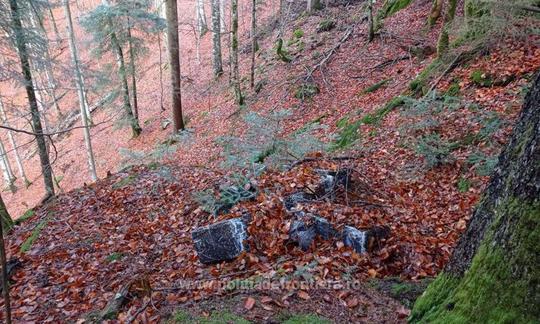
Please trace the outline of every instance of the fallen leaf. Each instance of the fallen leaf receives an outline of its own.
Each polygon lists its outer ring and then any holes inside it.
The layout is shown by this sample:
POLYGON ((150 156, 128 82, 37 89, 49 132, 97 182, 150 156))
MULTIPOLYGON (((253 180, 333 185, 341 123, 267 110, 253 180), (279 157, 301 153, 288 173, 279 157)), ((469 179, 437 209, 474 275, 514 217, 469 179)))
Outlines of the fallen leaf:
POLYGON ((250 310, 253 308, 256 302, 256 301, 253 297, 249 297, 245 300, 244 307, 245 309, 250 310))

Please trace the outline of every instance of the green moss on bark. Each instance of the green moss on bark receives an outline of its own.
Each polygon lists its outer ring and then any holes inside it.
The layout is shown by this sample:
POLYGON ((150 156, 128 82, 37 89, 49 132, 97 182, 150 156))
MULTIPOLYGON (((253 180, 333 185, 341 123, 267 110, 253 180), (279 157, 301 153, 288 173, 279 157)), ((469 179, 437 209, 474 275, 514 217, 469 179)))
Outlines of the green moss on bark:
POLYGON ((540 293, 536 290, 540 280, 540 244, 540 203, 516 200, 504 202, 497 207, 496 218, 474 258, 470 269, 461 279, 443 272, 437 279, 417 301, 409 319, 413 323, 472 323, 476 322, 493 323, 531 323, 540 321, 540 293))

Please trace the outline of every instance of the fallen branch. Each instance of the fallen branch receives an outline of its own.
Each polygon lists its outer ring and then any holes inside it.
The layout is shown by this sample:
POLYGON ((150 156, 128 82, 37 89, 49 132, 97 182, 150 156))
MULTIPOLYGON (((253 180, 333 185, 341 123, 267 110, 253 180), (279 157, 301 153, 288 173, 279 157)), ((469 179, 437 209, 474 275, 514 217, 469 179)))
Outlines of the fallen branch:
POLYGON ((357 24, 362 22, 365 20, 367 20, 367 16, 363 18, 358 22, 352 26, 348 28, 338 42, 338 43, 333 46, 330 50, 326 52, 326 54, 321 61, 314 66, 311 70, 309 70, 305 78, 306 82, 312 79, 312 76, 315 71, 325 65, 330 59, 337 51, 344 42, 348 40, 348 39, 352 34, 357 24))
POLYGON ((135 321, 138 316, 143 312, 146 310, 146 309, 150 304, 152 300, 150 297, 137 311, 126 320, 126 323, 129 324, 135 321))
POLYGON ((104 320, 108 320, 115 319, 120 311, 124 304, 128 302, 129 298, 129 293, 132 283, 133 282, 129 282, 129 283, 121 287, 112 299, 108 303, 104 309, 99 313, 97 321, 98 323, 104 320))
POLYGON ((461 51, 454 59, 443 73, 438 77, 434 83, 430 88, 428 92, 429 93, 431 93, 436 87, 443 77, 445 76, 453 70, 457 65, 458 60, 459 60, 463 53, 461 51))

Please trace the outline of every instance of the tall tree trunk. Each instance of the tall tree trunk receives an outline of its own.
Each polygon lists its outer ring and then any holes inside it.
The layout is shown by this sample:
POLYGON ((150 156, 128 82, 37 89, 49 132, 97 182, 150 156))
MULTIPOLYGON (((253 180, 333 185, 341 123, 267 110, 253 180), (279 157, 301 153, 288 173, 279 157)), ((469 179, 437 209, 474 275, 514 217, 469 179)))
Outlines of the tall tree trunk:
POLYGON ((252 46, 251 53, 251 58, 250 81, 250 87, 252 88, 254 87, 255 67, 255 61, 256 53, 258 45, 257 43, 256 18, 256 0, 252 0, 251 24, 251 48, 252 46))
POLYGON ((42 128, 35 92, 33 86, 33 81, 27 49, 26 38, 23 31, 20 17, 22 17, 17 4, 17 0, 10 0, 10 7, 12 19, 12 25, 14 29, 16 37, 16 45, 21 65, 22 72, 26 83, 24 84, 29 103, 33 129, 38 147, 40 161, 46 193, 46 198, 54 195, 54 186, 52 176, 52 172, 45 139, 42 128))
MULTIPOLYGON (((26 187, 28 187, 31 183, 26 176, 22 162, 19 154, 17 145, 12 131, 8 129, 7 133, 9 141, 12 147, 13 154, 14 154, 20 178, 24 181, 26 187)), ((4 125, 9 127, 9 123, 1 98, 0 99, 0 119, 4 125)))
POLYGON ((231 0, 231 6, 232 28, 231 58, 232 68, 232 83, 234 90, 235 97, 235 101, 238 105, 242 105, 244 103, 244 99, 242 95, 240 84, 239 66, 238 57, 238 0, 231 0))
POLYGON ((213 42, 212 53, 213 60, 212 58, 214 76, 218 77, 223 73, 221 43, 220 20, 221 22, 220 7, 220 0, 211 0, 212 22, 212 38, 213 42))
POLYGON ((129 48, 131 77, 132 85, 133 110, 133 114, 138 123, 139 121, 138 105, 137 90, 136 74, 135 61, 135 56, 132 41, 131 29, 129 17, 127 19, 128 24, 127 29, 128 44, 129 48))
POLYGON ((208 30, 208 29, 205 12, 204 9, 204 4, 203 0, 196 0, 196 6, 195 4, 196 10, 196 16, 197 30, 199 34, 199 38, 205 35, 208 30))
MULTIPOLYGON (((132 137, 134 138, 139 136, 142 131, 138 121, 134 115, 133 109, 130 102, 130 97, 126 71, 125 57, 121 46, 117 36, 115 32, 110 32, 111 45, 112 49, 115 53, 118 71, 118 77, 119 77, 122 89, 123 105, 126 115, 131 127, 132 131, 132 137)), ((102 4, 109 7, 109 0, 102 0, 102 4)), ((108 23, 112 29, 113 23, 110 17, 108 23)))
POLYGON ((129 89, 128 85, 127 76, 123 51, 120 45, 115 33, 111 33, 111 43, 114 50, 117 59, 118 75, 120 79, 121 84, 123 93, 123 105, 132 130, 133 137, 139 136, 142 130, 137 120, 134 115, 130 101, 129 89))
POLYGON ((49 1, 47 1, 48 10, 49 18, 50 18, 53 29, 54 32, 56 37, 56 40, 59 44, 61 41, 61 37, 59 31, 57 27, 56 21, 53 13, 51 5, 49 1))
POLYGON ((443 5, 443 0, 433 0, 433 2, 429 17, 428 18, 428 23, 429 27, 430 27, 434 26, 441 14, 442 9, 443 5))
POLYGON ((95 161, 92 146, 89 125, 86 112, 88 109, 84 91, 84 83, 81 72, 77 48, 75 40, 72 18, 69 2, 69 0, 64 0, 64 9, 67 23, 69 43, 72 62, 75 73, 75 81, 78 95, 81 119, 82 123, 87 155, 87 160, 90 174, 93 181, 97 181, 98 178, 95 165, 95 161))
POLYGON ((410 318, 412 322, 433 323, 537 323, 540 319, 540 291, 538 287, 540 280, 540 199, 540 93, 540 73, 525 100, 523 108, 509 142, 499 157, 498 163, 482 199, 473 214, 464 233, 461 237, 448 264, 443 271, 416 303, 410 318))
POLYGON ((368 42, 372 42, 374 38, 375 34, 374 29, 373 4, 373 0, 368 0, 368 42))
POLYGON ((45 90, 44 90, 48 96, 58 117, 62 116, 58 102, 58 99, 56 95, 56 90, 57 86, 52 69, 52 60, 50 55, 49 42, 47 31, 44 26, 42 19, 34 6, 33 6, 29 13, 30 22, 33 28, 40 31, 40 36, 44 39, 43 46, 43 50, 44 58, 40 65, 44 66, 38 68, 39 65, 34 62, 33 61, 32 68, 36 73, 36 78, 39 77, 39 72, 44 70, 47 82, 47 88, 44 82, 40 82, 45 90))
POLYGON ((7 263, 3 233, 8 231, 13 225, 13 222, 9 214, 0 194, 0 219, 1 217, 0 226, 0 264, 2 268, 2 289, 4 301, 5 314, 5 320, 7 324, 11 324, 11 310, 10 303, 9 286, 7 268, 7 263))
POLYGON ((437 56, 440 58, 444 56, 448 53, 449 45, 449 29, 450 29, 455 16, 455 14, 457 7, 457 0, 449 0, 449 4, 448 9, 443 26, 439 35, 437 46, 437 56))
POLYGON ((18 190, 17 189, 15 185, 16 177, 14 176, 8 156, 2 141, 0 139, 0 168, 2 171, 5 183, 7 188, 13 193, 14 193, 18 190))
POLYGON ((221 33, 224 33, 226 31, 226 27, 225 2, 227 0, 218 0, 219 2, 220 20, 220 29, 221 33))
POLYGON ((312 11, 320 9, 322 6, 321 1, 319 0, 307 0, 307 6, 306 11, 308 12, 312 12, 312 11))
POLYGON ((178 25, 177 0, 166 0, 167 32, 169 60, 171 75, 172 104, 173 116, 173 133, 177 134, 180 130, 184 130, 184 125, 182 113, 181 96, 181 76, 180 65, 179 42, 178 25))

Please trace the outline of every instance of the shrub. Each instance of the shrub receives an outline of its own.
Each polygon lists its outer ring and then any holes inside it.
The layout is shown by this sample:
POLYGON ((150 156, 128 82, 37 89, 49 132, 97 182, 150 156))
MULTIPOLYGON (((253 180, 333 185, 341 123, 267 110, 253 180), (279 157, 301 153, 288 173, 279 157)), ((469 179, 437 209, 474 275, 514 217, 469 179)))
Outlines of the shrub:
POLYGON ((444 140, 440 138, 439 134, 429 134, 429 135, 421 137, 418 141, 416 145, 416 152, 424 158, 426 166, 430 168, 445 164, 452 163, 454 159, 451 153, 452 149, 451 144, 444 140))
POLYGON ((332 30, 336 25, 335 21, 330 19, 323 19, 318 25, 317 30, 316 28, 317 33, 326 32, 332 30))
POLYGON ((310 152, 323 151, 328 147, 313 134, 322 128, 316 121, 302 127, 298 131, 286 134, 283 126, 285 120, 291 113, 285 110, 281 110, 265 115, 253 112, 247 113, 244 117, 246 128, 244 136, 223 136, 218 139, 218 144, 224 148, 222 154, 225 159, 222 166, 226 168, 237 170, 244 170, 256 175, 263 169, 267 167, 279 168, 283 165, 304 157, 310 152))
POLYGON ((339 130, 337 137, 332 144, 330 148, 331 151, 348 148, 354 144, 360 137, 359 128, 362 123, 362 120, 351 122, 348 117, 344 117, 338 121, 337 126, 339 130))
POLYGON ((236 173, 227 178, 227 183, 221 186, 218 191, 217 195, 210 189, 198 192, 193 195, 194 199, 198 202, 203 210, 215 216, 223 213, 227 213, 233 206, 240 202, 255 198, 257 194, 257 190, 255 186, 253 186, 249 178, 239 173, 236 173))
POLYGON ((313 83, 303 83, 295 92, 294 97, 303 101, 307 99, 310 99, 317 94, 321 92, 320 91, 317 85, 313 83))
POLYGON ((299 29, 294 30, 293 33, 293 38, 299 39, 303 37, 304 36, 304 32, 303 30, 299 28, 299 29))
POLYGON ((480 176, 486 176, 490 175, 493 171, 496 165, 498 160, 498 156, 489 156, 482 152, 478 151, 472 153, 468 158, 468 162, 475 166, 476 173, 480 176))
POLYGON ((468 191, 471 187, 471 182, 469 179, 461 177, 458 181, 457 186, 459 192, 464 193, 468 191))
POLYGON ((490 87, 493 85, 493 81, 492 77, 488 74, 484 72, 479 70, 476 70, 472 72, 470 77, 472 82, 476 85, 482 87, 490 87))

